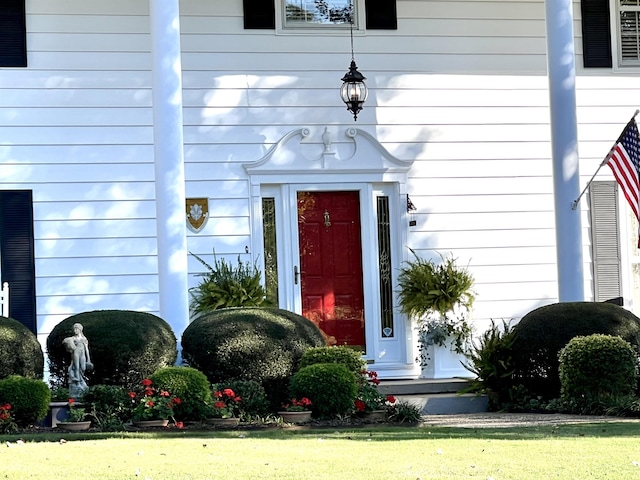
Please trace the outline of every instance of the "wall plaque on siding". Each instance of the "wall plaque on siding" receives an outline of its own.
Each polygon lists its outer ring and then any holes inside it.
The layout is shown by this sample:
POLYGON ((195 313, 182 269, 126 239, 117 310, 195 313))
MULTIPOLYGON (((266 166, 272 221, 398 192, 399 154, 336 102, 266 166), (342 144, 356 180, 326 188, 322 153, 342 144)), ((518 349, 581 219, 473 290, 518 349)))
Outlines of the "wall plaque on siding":
POLYGON ((206 224, 209 217, 209 198, 186 198, 186 213, 187 227, 195 233, 200 232, 206 224))

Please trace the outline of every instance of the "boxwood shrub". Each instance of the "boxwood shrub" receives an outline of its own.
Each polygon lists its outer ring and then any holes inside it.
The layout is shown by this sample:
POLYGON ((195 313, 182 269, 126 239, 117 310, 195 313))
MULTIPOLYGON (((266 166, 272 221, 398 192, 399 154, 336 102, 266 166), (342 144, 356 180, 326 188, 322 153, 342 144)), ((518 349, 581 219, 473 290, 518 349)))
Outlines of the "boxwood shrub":
POLYGON ((514 370, 512 378, 515 386, 521 386, 531 396, 538 396, 548 400, 560 397, 559 361, 558 356, 560 351, 573 337, 600 334, 619 336, 629 342, 636 351, 640 345, 640 319, 628 310, 611 303, 579 302, 563 302, 540 307, 526 314, 513 329, 514 338, 511 350, 514 370))
POLYGON ((349 414, 353 411, 357 392, 356 377, 345 365, 333 363, 323 363, 310 365, 301 369, 292 376, 289 389, 291 397, 296 398, 306 397, 311 399, 313 415, 317 417, 326 418, 349 414))
POLYGON ((594 334, 594 335, 573 337, 561 351, 559 357, 559 374, 561 385, 561 400, 575 413, 603 414, 608 406, 615 406, 620 398, 632 395, 636 387, 638 371, 636 353, 628 342, 617 336, 594 334))
POLYGON ((211 400, 211 393, 210 384, 206 376, 201 372, 195 368, 180 366, 166 367, 157 371, 150 377, 153 383, 156 388, 166 390, 175 396, 181 399, 181 404, 174 406, 174 415, 177 420, 202 420, 206 415, 206 406, 211 400))
POLYGON ((55 386, 67 384, 67 370, 69 362, 69 354, 61 343, 64 338, 73 335, 73 323, 81 323, 84 328, 84 335, 88 338, 90 355, 94 368, 87 372, 88 384, 120 385, 131 389, 139 384, 142 379, 147 377, 160 368, 173 365, 177 357, 176 338, 170 326, 161 318, 149 313, 124 310, 101 310, 81 313, 67 318, 54 327, 47 339, 51 384, 55 386))
POLYGON ((236 380, 252 380, 261 384, 266 391, 272 405, 281 403, 285 398, 290 376, 297 370, 302 355, 307 349, 325 345, 321 332, 316 325, 309 320, 292 312, 275 308, 242 307, 216 310, 204 313, 192 322, 185 330, 182 336, 183 358, 186 364, 203 372, 212 384, 236 380))
POLYGON ((4 379, 0 380, 0 398, 2 402, 11 404, 15 422, 20 426, 24 427, 42 420, 48 415, 51 392, 46 383, 41 380, 23 377, 18 375, 12 375, 4 379))
POLYGON ((331 346, 317 347, 306 350, 303 354, 300 363, 300 368, 319 363, 335 363, 344 365, 351 371, 357 374, 367 369, 367 365, 360 352, 344 345, 342 346, 331 346))
POLYGON ((0 378, 5 378, 12 375, 19 375, 25 377, 42 379, 44 370, 44 357, 41 346, 36 336, 26 327, 19 322, 11 318, 0 316, 0 378))

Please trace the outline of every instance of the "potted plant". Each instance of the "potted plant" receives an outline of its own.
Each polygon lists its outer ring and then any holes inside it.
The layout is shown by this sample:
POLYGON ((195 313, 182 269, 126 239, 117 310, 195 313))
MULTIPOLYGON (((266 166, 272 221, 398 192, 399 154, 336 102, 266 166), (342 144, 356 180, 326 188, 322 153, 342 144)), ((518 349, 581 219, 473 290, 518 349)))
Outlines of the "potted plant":
POLYGON ((75 398, 69 398, 67 402, 68 414, 67 420, 63 422, 57 422, 57 426, 66 430, 73 431, 79 431, 86 430, 91 426, 91 421, 86 419, 87 416, 86 409, 77 405, 75 398))
POLYGON ((311 418, 312 410, 312 403, 310 399, 306 397, 303 397, 299 400, 293 397, 290 402, 283 404, 281 410, 277 412, 283 421, 290 423, 303 423, 309 421, 311 418))
POLYGON ((149 378, 141 380, 142 390, 139 392, 130 392, 129 395, 134 405, 132 418, 134 425, 139 427, 164 426, 168 425, 169 419, 173 417, 173 408, 181 403, 181 399, 172 395, 167 391, 162 389, 158 390, 153 386, 153 382, 149 378))
POLYGON ((453 376, 450 372, 438 372, 432 363, 432 355, 437 347, 443 347, 460 356, 468 351, 473 331, 467 319, 476 296, 473 289, 474 279, 467 269, 459 267, 454 258, 441 256, 441 263, 421 258, 412 250, 414 260, 406 262, 398 277, 400 310, 411 318, 417 321, 417 326, 419 345, 419 359, 421 367, 432 367, 423 372, 423 376, 437 378, 456 376, 465 372, 459 359, 449 370, 460 372, 453 376))
POLYGON ((210 410, 208 422, 216 426, 235 426, 239 424, 239 419, 237 416, 239 413, 239 405, 242 400, 231 388, 225 388, 221 390, 216 390, 213 394, 213 403, 208 410, 210 410))
POLYGON ((392 395, 385 395, 379 392, 377 387, 379 383, 377 376, 377 372, 373 371, 363 371, 358 383, 358 393, 354 405, 356 414, 365 418, 375 420, 386 420, 388 408, 392 406, 396 400, 392 395))

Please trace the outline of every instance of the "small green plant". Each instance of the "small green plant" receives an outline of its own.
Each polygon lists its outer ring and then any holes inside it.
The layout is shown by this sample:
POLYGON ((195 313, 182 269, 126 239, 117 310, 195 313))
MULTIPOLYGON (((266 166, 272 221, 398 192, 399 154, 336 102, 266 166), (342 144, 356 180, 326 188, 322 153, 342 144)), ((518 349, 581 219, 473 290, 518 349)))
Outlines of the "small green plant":
POLYGON ((266 305, 266 291, 261 282, 261 272, 257 267, 257 263, 253 264, 242 262, 239 255, 236 266, 226 262, 224 258, 218 259, 214 253, 214 263, 212 267, 206 261, 197 255, 190 252, 208 271, 197 275, 204 278, 197 286, 190 289, 191 301, 190 306, 192 313, 197 314, 208 311, 231 307, 254 306, 266 305))
POLYGON ((1 405, 0 406, 0 434, 10 434, 18 432, 18 427, 13 418, 11 410, 13 409, 10 403, 6 403, 1 405))
POLYGON ((0 399, 12 406, 12 410, 15 421, 18 425, 23 427, 37 422, 45 418, 49 410, 49 405, 51 396, 51 392, 48 386, 43 381, 16 375, 12 375, 0 381, 0 399))
POLYGON ((260 383, 250 380, 234 380, 212 385, 211 387, 212 391, 221 391, 227 388, 232 389, 238 397, 242 399, 239 405, 239 417, 244 421, 262 417, 269 413, 269 402, 265 390, 260 383))
POLYGON ((294 374, 290 381, 290 386, 289 390, 292 397, 300 398, 307 397, 313 402, 313 408, 314 416, 328 418, 350 414, 353 410, 357 392, 356 379, 354 374, 341 364, 315 364, 302 368, 294 374))
POLYGON ((597 334, 586 336, 579 336, 574 338, 560 351, 559 360, 559 371, 561 386, 561 400, 571 406, 571 410, 583 413, 601 413, 610 405, 618 404, 618 399, 632 396, 637 385, 638 363, 636 354, 628 342, 616 336, 597 334))
POLYGON ((131 419, 133 406, 127 389, 123 387, 107 385, 95 385, 88 388, 83 397, 83 403, 87 406, 95 424, 102 431, 121 431, 125 430, 125 423, 131 419))
POLYGON ((511 323, 503 320, 501 326, 496 324, 492 319, 491 326, 477 340, 473 342, 470 351, 466 354, 467 362, 462 365, 476 376, 470 381, 469 386, 465 391, 486 394, 488 398, 490 410, 498 410, 502 408, 502 404, 508 397, 513 384, 512 378, 514 370, 512 356, 512 351, 514 339, 511 323))
POLYGON ((159 419, 166 420, 173 416, 175 406, 181 404, 181 399, 172 395, 167 390, 156 389, 150 379, 142 379, 142 392, 130 392, 130 397, 134 405, 133 410, 133 421, 138 421, 155 420, 159 419))
POLYGON ((236 418, 240 412, 240 403, 242 402, 242 398, 236 394, 233 390, 229 388, 215 391, 213 394, 213 400, 210 411, 210 416, 214 418, 236 418))
POLYGON ((470 310, 475 299, 475 292, 473 291, 474 279, 467 269, 459 267, 453 257, 441 257, 442 262, 437 265, 434 261, 421 258, 411 249, 415 260, 406 262, 398 277, 400 310, 417 321, 418 337, 420 344, 420 366, 427 366, 430 360, 428 350, 431 345, 445 346, 451 340, 451 349, 457 353, 465 353, 469 346, 472 330, 465 316, 470 310))
POLYGON ((351 371, 357 374, 366 369, 366 362, 362 357, 362 353, 348 346, 342 345, 340 346, 326 346, 311 348, 304 352, 300 361, 300 368, 319 363, 332 363, 343 364, 351 371))
POLYGON ((422 420, 421 408, 416 404, 403 400, 399 400, 389 409, 387 417, 389 421, 397 423, 416 423, 422 420))
POLYGON ((290 412, 295 412, 310 411, 312 408, 312 404, 311 400, 306 397, 302 397, 300 400, 293 398, 288 402, 282 405, 281 411, 290 412))
POLYGON ((375 410, 386 410, 395 403, 395 398, 391 395, 385 395, 379 392, 377 388, 380 382, 377 377, 377 372, 364 370, 359 375, 357 382, 357 396, 354 405, 356 414, 373 412, 375 410))
POLYGON ((70 422, 80 422, 85 421, 87 415, 85 407, 78 407, 76 403, 77 403, 75 398, 69 398, 67 403, 68 407, 69 417, 68 417, 70 422))

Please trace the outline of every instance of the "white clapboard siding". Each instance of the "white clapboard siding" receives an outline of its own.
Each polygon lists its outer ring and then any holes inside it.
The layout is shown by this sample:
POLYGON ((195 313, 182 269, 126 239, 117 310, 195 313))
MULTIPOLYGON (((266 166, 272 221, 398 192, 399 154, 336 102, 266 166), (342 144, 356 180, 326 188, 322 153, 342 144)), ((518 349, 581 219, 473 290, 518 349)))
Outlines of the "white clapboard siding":
MULTIPOLYGON (((243 163, 258 161, 285 134, 300 127, 355 126, 373 135, 393 156, 414 162, 406 188, 418 210, 413 216, 418 224, 408 229, 407 245, 430 257, 449 252, 469 264, 478 279, 477 319, 520 317, 532 309, 557 300, 555 235, 546 54, 545 0, 397 0, 399 29, 356 32, 353 49, 360 70, 366 77, 371 94, 355 125, 337 94, 351 56, 348 32, 304 35, 280 35, 268 30, 244 30, 242 0, 181 0, 181 11, 186 197, 209 197, 210 219, 202 232, 188 236, 188 250, 212 260, 213 249, 227 260, 258 258, 260 252, 243 253, 252 244, 250 187, 243 163)), ((36 271, 38 278, 38 326, 46 333, 65 316, 92 308, 128 308, 154 312, 158 311, 157 278, 150 20, 148 0, 30 0, 27 4, 28 68, 0 71, 1 189, 33 189, 34 201, 36 271)), ((581 63, 580 2, 574 1, 578 131, 583 185, 587 181, 635 109, 640 92, 636 78, 599 69, 586 72, 581 63)), ((189 258, 190 286, 203 266, 189 258)), ((589 221, 584 221, 585 247, 589 247, 589 221)), ((590 206, 581 204, 585 219, 590 206)), ((584 277, 591 282, 588 262, 584 277)), ((343 137, 335 145, 349 146, 343 137)), ((309 144, 310 151, 323 147, 309 144)))

